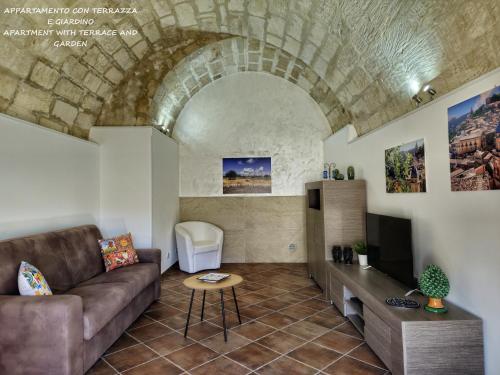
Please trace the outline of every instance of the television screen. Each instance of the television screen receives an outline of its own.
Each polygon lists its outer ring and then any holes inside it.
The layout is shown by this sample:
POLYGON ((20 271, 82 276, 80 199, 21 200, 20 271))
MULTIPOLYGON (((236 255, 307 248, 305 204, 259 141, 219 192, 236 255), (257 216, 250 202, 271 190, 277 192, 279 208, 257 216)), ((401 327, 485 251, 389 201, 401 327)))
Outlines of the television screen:
POLYGON ((366 224, 367 231, 366 236, 368 252, 368 262, 371 266, 399 281, 410 288, 414 288, 416 285, 413 270, 412 239, 411 232, 411 221, 408 219, 398 218, 369 213, 368 212, 366 224))

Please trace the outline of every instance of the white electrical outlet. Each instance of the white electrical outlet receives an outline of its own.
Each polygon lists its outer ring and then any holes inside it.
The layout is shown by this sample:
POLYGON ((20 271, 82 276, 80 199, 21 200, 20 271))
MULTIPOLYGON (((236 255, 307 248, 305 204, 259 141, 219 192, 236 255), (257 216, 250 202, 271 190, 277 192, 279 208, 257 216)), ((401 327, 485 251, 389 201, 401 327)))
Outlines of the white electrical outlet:
POLYGON ((295 252, 297 249, 297 245, 294 243, 290 243, 288 246, 288 250, 291 252, 295 252))

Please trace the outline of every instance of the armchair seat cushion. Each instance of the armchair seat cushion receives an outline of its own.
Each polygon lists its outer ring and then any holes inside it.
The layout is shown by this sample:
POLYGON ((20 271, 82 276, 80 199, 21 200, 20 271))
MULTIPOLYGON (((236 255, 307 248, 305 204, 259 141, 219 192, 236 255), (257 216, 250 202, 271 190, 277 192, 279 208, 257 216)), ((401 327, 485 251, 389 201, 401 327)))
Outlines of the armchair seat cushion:
POLYGON ((219 249, 219 244, 214 241, 206 240, 204 241, 197 241, 193 242, 193 247, 195 255, 196 254, 207 252, 216 251, 219 249))
POLYGON ((159 277, 158 265, 151 263, 139 263, 133 265, 113 270, 109 272, 101 274, 80 284, 76 287, 66 292, 65 294, 81 296, 83 305, 83 315, 84 337, 86 340, 90 340, 103 328, 139 294, 144 289, 155 280, 159 277))

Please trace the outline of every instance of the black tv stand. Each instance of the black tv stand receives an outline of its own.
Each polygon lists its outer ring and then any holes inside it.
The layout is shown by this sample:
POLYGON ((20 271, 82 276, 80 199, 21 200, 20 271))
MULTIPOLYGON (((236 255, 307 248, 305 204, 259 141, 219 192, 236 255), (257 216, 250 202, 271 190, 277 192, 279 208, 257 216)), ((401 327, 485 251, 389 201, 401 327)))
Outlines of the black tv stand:
MULTIPOLYGON (((412 309, 389 306, 386 302, 387 298, 398 296, 404 297, 407 290, 402 284, 373 268, 364 269, 358 265, 346 265, 326 261, 326 295, 332 302, 352 323, 364 337, 367 343, 386 365, 393 374, 417 375, 424 374, 484 374, 484 368, 482 320, 447 301, 448 314, 436 314, 425 311, 423 307, 412 309)), ((423 306, 427 302, 423 296, 415 295, 411 297, 423 306)))

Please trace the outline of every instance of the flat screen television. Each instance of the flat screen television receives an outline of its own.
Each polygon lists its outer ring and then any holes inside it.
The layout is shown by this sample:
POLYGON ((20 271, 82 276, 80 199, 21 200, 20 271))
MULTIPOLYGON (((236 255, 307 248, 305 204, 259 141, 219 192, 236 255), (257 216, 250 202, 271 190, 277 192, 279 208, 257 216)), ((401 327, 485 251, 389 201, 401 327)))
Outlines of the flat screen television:
POLYGON ((371 213, 367 213, 366 228, 366 237, 368 252, 368 262, 371 266, 397 280, 410 288, 416 287, 416 283, 413 272, 412 238, 411 227, 411 220, 375 214, 371 213))

